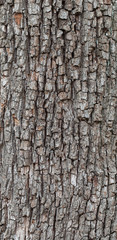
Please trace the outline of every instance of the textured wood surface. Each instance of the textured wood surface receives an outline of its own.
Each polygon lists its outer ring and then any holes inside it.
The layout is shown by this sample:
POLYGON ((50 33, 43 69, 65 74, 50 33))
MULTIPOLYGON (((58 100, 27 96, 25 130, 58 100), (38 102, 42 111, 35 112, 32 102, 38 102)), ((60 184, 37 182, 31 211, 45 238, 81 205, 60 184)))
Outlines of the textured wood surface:
POLYGON ((0 240, 117 240, 117 161, 116 157, 117 149, 117 124, 116 103, 117 92, 116 88, 117 80, 117 1, 111 0, 33 0, 0 0, 0 84, 1 90, 0 131, 1 135, 0 140, 0 240))

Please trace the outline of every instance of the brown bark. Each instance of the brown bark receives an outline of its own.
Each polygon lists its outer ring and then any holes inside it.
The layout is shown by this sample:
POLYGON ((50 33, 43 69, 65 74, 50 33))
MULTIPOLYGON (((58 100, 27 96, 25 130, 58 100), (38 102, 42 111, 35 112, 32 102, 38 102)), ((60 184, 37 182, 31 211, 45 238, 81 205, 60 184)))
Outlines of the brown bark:
POLYGON ((117 240, 117 210, 116 206, 117 186, 117 172, 116 151, 117 147, 116 130, 117 115, 116 110, 117 49, 117 1, 105 0, 43 0, 8 0, 0 2, 0 57, 1 97, 0 156, 0 234, 1 240, 92 240, 117 240))

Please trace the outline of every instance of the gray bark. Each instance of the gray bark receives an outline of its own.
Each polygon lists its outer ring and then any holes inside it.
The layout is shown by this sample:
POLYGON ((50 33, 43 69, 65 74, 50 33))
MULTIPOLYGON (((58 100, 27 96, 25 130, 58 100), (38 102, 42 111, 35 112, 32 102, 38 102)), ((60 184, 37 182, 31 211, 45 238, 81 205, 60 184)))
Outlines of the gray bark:
POLYGON ((117 117, 116 110, 117 51, 117 0, 49 0, 1 0, 0 5, 0 63, 1 91, 0 156, 0 234, 1 240, 97 240, 117 240, 117 168, 116 151, 117 147, 116 128, 117 117))

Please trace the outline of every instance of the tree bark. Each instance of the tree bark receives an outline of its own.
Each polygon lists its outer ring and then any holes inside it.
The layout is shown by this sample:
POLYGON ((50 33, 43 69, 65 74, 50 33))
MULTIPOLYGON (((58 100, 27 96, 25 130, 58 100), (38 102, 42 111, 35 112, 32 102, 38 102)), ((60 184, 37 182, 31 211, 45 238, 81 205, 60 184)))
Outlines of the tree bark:
POLYGON ((0 240, 95 240, 117 240, 117 165, 116 154, 117 146, 116 129, 117 125, 116 102, 117 56, 117 1, 110 0, 7 0, 0 2, 0 55, 1 99, 0 152, 1 156, 0 165, 0 240))

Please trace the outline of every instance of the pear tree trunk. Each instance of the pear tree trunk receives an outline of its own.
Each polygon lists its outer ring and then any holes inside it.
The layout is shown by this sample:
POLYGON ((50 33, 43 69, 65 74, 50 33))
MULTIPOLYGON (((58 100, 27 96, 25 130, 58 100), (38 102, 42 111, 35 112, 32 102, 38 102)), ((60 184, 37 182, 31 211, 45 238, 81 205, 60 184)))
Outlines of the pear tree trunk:
POLYGON ((117 161, 116 157, 117 149, 117 126, 116 99, 117 93, 116 89, 117 71, 117 0, 0 0, 0 98, 1 103, 0 114, 0 240, 117 240, 117 161))

